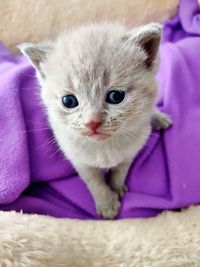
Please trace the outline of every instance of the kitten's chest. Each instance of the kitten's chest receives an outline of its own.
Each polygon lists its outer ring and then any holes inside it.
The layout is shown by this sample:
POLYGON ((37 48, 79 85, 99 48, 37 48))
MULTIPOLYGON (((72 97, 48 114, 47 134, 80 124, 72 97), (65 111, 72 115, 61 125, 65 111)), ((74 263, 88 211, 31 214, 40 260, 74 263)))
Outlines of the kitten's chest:
POLYGON ((112 149, 108 146, 102 145, 101 147, 97 145, 98 146, 93 145, 84 151, 83 160, 89 162, 89 164, 95 166, 95 167, 106 168, 110 168, 115 166, 119 163, 124 160, 124 156, 123 153, 118 153, 120 152, 116 150, 118 149, 112 148, 112 149))
POLYGON ((78 161, 88 165, 100 168, 109 168, 113 167, 117 165, 123 161, 128 157, 133 154, 133 149, 129 148, 129 149, 121 147, 121 149, 118 148, 113 145, 108 143, 104 144, 96 144, 94 143, 85 145, 85 144, 78 143, 80 144, 73 144, 73 142, 69 142, 68 144, 65 144, 65 148, 64 151, 67 157, 73 161, 78 161))

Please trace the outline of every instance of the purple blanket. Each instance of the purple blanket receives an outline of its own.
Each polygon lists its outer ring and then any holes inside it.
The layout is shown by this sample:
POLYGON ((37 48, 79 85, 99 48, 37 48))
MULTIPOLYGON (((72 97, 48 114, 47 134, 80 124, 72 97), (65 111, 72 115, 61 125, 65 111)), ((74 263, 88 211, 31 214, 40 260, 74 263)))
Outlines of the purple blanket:
MULTIPOLYGON (((163 42, 160 49, 161 63, 158 75, 159 86, 158 105, 160 109, 170 114, 175 124, 167 131, 153 132, 144 148, 139 154, 136 160, 132 165, 126 181, 129 189, 123 199, 119 218, 136 217, 146 217, 155 215, 165 209, 176 209, 200 203, 200 10, 196 0, 181 0, 177 17, 165 24, 163 42)), ((52 140, 52 133, 48 126, 39 97, 39 93, 34 70, 23 56, 13 56, 2 46, 0 46, 0 210, 22 210, 27 213, 47 214, 58 217, 89 219, 95 219, 99 218, 96 214, 93 200, 85 185, 70 164, 64 157, 52 140)))

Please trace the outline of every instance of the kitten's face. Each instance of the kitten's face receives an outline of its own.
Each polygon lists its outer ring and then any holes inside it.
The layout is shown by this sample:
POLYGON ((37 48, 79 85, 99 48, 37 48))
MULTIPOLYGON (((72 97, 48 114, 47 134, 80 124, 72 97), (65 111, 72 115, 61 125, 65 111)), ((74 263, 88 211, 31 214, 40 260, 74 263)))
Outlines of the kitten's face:
POLYGON ((149 122, 155 99, 154 60, 147 62, 148 58, 147 53, 123 27, 117 24, 101 24, 87 26, 64 34, 48 48, 50 52, 46 54, 45 60, 41 61, 38 69, 42 88, 42 97, 49 114, 58 124, 63 126, 63 131, 69 131, 77 135, 94 140, 104 140, 118 134, 127 134, 129 130, 133 130, 143 126, 149 122))

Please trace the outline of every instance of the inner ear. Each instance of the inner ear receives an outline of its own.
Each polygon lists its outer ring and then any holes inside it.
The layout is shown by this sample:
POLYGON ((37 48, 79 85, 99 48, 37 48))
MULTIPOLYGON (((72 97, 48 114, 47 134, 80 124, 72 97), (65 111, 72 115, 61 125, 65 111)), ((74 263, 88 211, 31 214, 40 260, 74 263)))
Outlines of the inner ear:
POLYGON ((159 48, 160 40, 160 35, 154 34, 155 33, 151 33, 148 35, 143 37, 139 42, 139 43, 144 51, 146 52, 147 57, 145 61, 145 66, 148 68, 146 69, 151 69, 153 66, 157 57, 158 52, 159 48))
POLYGON ((40 74, 43 78, 45 76, 43 70, 42 72, 41 63, 46 61, 48 57, 52 52, 53 50, 53 46, 52 42, 45 42, 43 43, 34 44, 32 43, 24 43, 18 46, 18 47, 21 51, 30 61, 33 66, 40 74))
POLYGON ((154 65, 155 65, 158 53, 160 43, 161 35, 161 25, 156 23, 151 23, 132 30, 131 32, 131 36, 130 38, 133 43, 141 47, 145 52, 147 57, 146 56, 145 62, 144 62, 147 69, 149 70, 153 69, 154 65))

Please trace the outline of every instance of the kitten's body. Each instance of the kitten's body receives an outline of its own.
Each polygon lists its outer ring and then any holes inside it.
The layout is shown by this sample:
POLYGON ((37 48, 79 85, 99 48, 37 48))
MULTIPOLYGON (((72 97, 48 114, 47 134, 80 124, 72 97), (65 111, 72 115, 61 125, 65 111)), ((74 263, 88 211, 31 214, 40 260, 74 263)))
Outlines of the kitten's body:
POLYGON ((135 156, 144 145, 151 131, 151 123, 157 128, 167 128, 170 123, 170 118, 164 114, 155 110, 156 85, 155 78, 157 59, 157 54, 160 38, 160 27, 156 24, 152 24, 129 31, 121 24, 102 23, 89 25, 84 27, 63 33, 57 40, 51 43, 35 45, 29 44, 22 45, 22 51, 28 55, 37 71, 42 90, 42 98, 47 110, 50 123, 59 146, 72 163, 86 183, 94 198, 98 213, 107 218, 112 218, 118 213, 119 205, 118 194, 121 198, 125 190, 124 181, 130 165, 135 156), (125 96, 123 100, 116 105, 107 101, 107 96, 114 91, 123 92, 125 96), (64 96, 75 95, 79 105, 73 108, 66 108, 61 101, 64 96), (102 168, 113 168, 110 184, 111 189, 104 183, 102 168), (100 122, 96 132, 89 125, 93 124, 97 117, 100 122))

